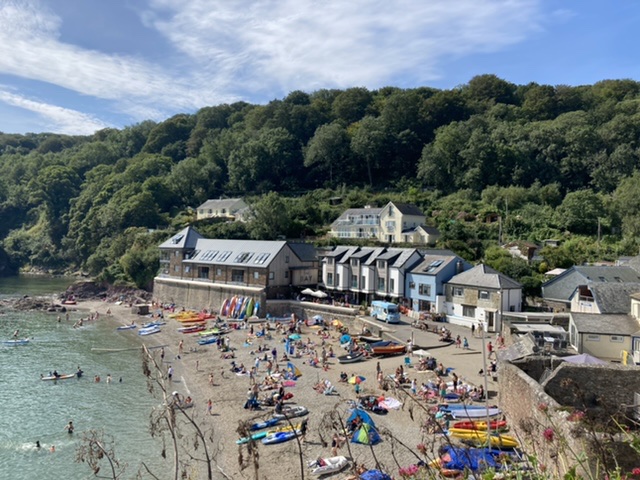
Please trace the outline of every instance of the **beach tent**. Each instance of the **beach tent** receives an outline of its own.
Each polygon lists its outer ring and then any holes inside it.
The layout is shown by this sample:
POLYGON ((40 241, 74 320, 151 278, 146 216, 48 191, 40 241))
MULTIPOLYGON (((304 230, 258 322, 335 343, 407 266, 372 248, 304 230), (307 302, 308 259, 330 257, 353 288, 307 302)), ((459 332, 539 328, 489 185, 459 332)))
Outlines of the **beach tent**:
POLYGON ((365 472, 364 472, 359 476, 360 480, 392 480, 392 478, 388 474, 384 473, 379 470, 369 470, 365 472))
POLYGON ((362 423, 365 423, 375 427, 375 423, 369 414, 365 411, 359 408, 354 408, 348 418, 347 417, 346 423, 349 424, 354 420, 359 417, 362 423))
POLYGON ((504 455, 504 452, 500 450, 484 448, 467 448, 463 447, 443 446, 443 453, 448 454, 449 460, 444 462, 442 466, 444 469, 459 470, 467 470, 476 471, 480 469, 493 468, 500 468, 500 463, 497 461, 501 454, 504 455))
POLYGON ((287 362, 287 370, 288 374, 293 378, 291 379, 296 379, 302 375, 301 371, 291 362, 287 362))
POLYGON ((374 426, 367 423, 363 423, 353 434, 351 440, 352 443, 358 443, 368 445, 375 445, 381 441, 380 437, 374 426))
POLYGON ((609 363, 605 361, 591 355, 584 353, 583 354, 571 355, 573 356, 560 357, 559 359, 570 363, 579 364, 605 364, 609 363))

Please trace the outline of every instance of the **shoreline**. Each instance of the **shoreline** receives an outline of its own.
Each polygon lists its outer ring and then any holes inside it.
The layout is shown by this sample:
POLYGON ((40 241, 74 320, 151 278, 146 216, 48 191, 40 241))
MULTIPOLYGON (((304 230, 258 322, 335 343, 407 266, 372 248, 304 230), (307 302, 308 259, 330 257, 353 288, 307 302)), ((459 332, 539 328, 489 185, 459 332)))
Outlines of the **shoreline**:
MULTIPOLYGON (((429 458, 435 458, 443 437, 422 433, 420 426, 427 417, 426 411, 434 405, 422 401, 416 402, 407 398, 406 390, 383 392, 376 383, 376 363, 379 362, 385 377, 405 363, 404 355, 368 360, 360 363, 340 364, 336 358, 330 358, 327 370, 309 365, 308 357, 290 359, 302 373, 293 386, 285 389, 294 396, 287 404, 303 405, 309 409, 308 421, 309 429, 302 451, 305 465, 319 457, 331 457, 331 437, 341 428, 336 412, 344 423, 349 413, 349 402, 356 399, 355 387, 340 381, 340 373, 363 375, 367 380, 361 384, 361 395, 384 395, 398 400, 404 404, 399 410, 392 410, 385 416, 371 415, 384 441, 371 448, 367 445, 355 444, 343 445, 337 454, 349 457, 357 464, 372 469, 378 466, 392 475, 397 474, 398 469, 416 463, 417 459, 406 447, 415 451, 418 444, 426 445, 429 458), (338 394, 325 396, 312 388, 323 379, 329 379, 338 394)), ((258 411, 244 410, 244 406, 250 386, 249 376, 239 376, 230 371, 230 360, 222 358, 215 344, 202 346, 197 344, 198 335, 178 333, 179 321, 165 317, 166 324, 159 333, 139 340, 150 349, 165 345, 164 367, 174 369, 173 380, 166 390, 194 398, 195 406, 191 413, 203 430, 210 431, 209 451, 215 452, 213 468, 229 478, 256 478, 253 464, 246 464, 249 457, 246 445, 239 447, 235 442, 239 436, 238 431, 241 422, 263 420, 271 417, 272 407, 263 407, 258 411), (179 355, 178 346, 181 339, 184 343, 183 355, 179 355), (211 416, 206 409, 209 399, 213 405, 211 416), (239 464, 240 451, 245 465, 242 469, 239 464), (213 374, 213 387, 208 381, 213 374)), ((258 478, 268 480, 300 478, 300 461, 297 440, 275 445, 258 445, 259 457, 258 478)), ((250 368, 254 366, 257 350, 277 348, 279 358, 284 349, 284 337, 271 330, 272 340, 253 337, 248 345, 248 330, 232 330, 228 335, 235 354, 235 362, 250 368)), ((148 317, 134 314, 128 306, 97 300, 80 300, 76 306, 79 311, 98 312, 100 318, 112 323, 114 327, 134 321, 138 326, 147 321, 148 317)), ((319 356, 321 338, 317 333, 320 329, 304 325, 302 329, 302 340, 316 343, 319 356)), ((325 348, 332 347, 336 355, 345 354, 339 344, 340 333, 331 329, 325 348)), ((434 373, 407 369, 413 379, 424 383, 434 373)), ((256 379, 261 380, 266 376, 265 363, 261 361, 256 379)), ((331 478, 351 478, 349 469, 331 478)), ((309 470, 305 470, 305 477, 311 477, 309 470)), ((137 336, 137 329, 129 333, 137 336)))

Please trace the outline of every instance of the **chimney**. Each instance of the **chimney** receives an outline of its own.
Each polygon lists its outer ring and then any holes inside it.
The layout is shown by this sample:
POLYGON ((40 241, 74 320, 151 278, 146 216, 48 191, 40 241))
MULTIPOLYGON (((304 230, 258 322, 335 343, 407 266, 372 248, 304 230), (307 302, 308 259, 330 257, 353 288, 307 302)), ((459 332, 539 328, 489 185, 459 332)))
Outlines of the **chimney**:
POLYGON ((464 270, 464 265, 462 261, 460 260, 459 259, 456 263, 456 274, 459 274, 463 272, 464 270))

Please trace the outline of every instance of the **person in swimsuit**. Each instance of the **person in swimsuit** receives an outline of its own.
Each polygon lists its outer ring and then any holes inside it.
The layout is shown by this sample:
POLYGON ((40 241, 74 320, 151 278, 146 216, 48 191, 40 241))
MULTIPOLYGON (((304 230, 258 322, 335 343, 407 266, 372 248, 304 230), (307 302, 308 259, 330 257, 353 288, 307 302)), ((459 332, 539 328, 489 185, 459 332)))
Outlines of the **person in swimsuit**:
POLYGON ((70 422, 65 426, 65 430, 66 430, 68 434, 72 434, 74 431, 74 427, 72 421, 68 421, 70 422))

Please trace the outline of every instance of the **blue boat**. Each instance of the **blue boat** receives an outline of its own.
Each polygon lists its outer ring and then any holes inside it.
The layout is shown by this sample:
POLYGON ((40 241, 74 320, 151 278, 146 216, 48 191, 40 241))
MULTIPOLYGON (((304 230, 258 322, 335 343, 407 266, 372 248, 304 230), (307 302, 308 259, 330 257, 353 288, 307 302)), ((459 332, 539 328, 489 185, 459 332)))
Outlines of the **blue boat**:
POLYGON ((204 345, 216 343, 218 338, 217 336, 209 336, 211 337, 206 337, 199 340, 198 339, 198 344, 200 345, 204 345))
POLYGON ((273 444, 282 443, 290 440, 296 437, 300 432, 299 430, 297 431, 277 432, 268 434, 267 436, 262 439, 262 443, 266 445, 273 444))
POLYGON ((281 422, 282 419, 278 418, 272 418, 261 422, 257 422, 251 425, 250 429, 253 430, 259 430, 271 427, 281 422))
POLYGON ((30 342, 28 338, 23 338, 25 339, 19 339, 7 340, 3 341, 3 344, 9 346, 15 346, 26 345, 30 342))
POLYGON ((119 326, 118 325, 117 330, 126 330, 135 329, 136 327, 136 325, 134 324, 129 324, 131 325, 125 325, 119 326))
POLYGON ((157 333, 159 333, 161 330, 159 326, 152 326, 154 327, 142 328, 138 331, 139 336, 140 335, 149 335, 157 333))

